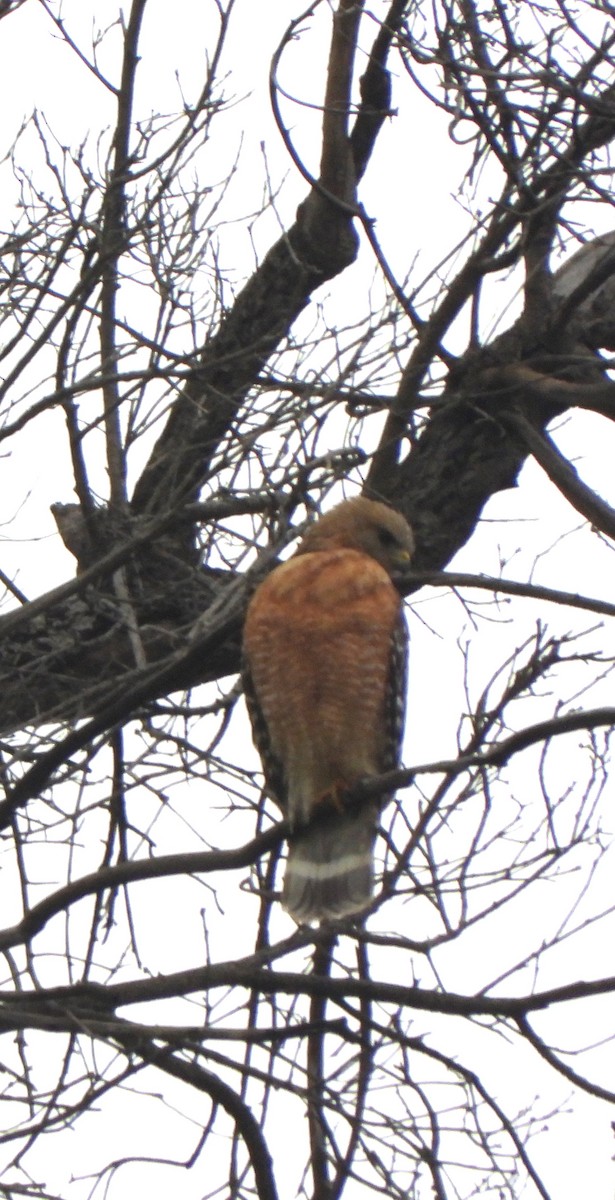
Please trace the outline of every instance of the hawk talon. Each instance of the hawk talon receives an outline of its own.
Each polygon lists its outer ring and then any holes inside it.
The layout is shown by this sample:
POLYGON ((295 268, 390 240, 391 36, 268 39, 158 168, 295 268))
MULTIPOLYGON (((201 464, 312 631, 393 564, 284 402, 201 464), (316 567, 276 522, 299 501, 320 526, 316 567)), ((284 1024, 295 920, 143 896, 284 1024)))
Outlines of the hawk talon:
POLYGON ((324 806, 329 807, 335 810, 339 813, 343 813, 348 811, 349 806, 347 802, 349 794, 351 790, 347 784, 341 780, 337 780, 328 788, 317 797, 314 802, 314 810, 319 809, 324 806))

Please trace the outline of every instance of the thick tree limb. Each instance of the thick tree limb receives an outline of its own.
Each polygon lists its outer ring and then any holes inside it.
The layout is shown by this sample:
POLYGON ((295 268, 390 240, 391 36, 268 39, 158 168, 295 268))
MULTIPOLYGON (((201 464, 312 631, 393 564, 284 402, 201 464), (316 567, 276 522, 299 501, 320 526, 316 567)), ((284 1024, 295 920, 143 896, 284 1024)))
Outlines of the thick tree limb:
MULTIPOLYGON (((137 1003, 183 996, 223 986, 254 988, 266 995, 277 994, 317 996, 344 1002, 352 997, 423 1011, 470 1017, 485 1015, 518 1021, 530 1013, 541 1012, 560 1004, 615 993, 615 975, 590 981, 580 980, 570 984, 520 996, 489 996, 482 993, 467 995, 387 982, 375 979, 337 978, 281 971, 263 965, 261 954, 237 960, 203 966, 153 978, 135 979, 87 989, 115 1008, 137 1003)), ((86 989, 83 985, 48 989, 46 997, 66 1007, 83 1005, 86 989)), ((7 993, 6 998, 12 1006, 33 1004, 40 1008, 40 993, 7 993)), ((296 946, 294 942, 271 947, 269 956, 272 961, 285 955, 296 946)), ((318 932, 312 930, 310 940, 318 939, 318 932)))
POLYGON ((357 257, 358 239, 351 220, 356 213, 354 164, 347 130, 354 58, 361 5, 342 0, 334 19, 323 120, 321 175, 305 202, 300 206, 295 223, 272 248, 203 349, 193 377, 173 407, 169 420, 135 489, 133 504, 135 512, 156 512, 162 507, 196 500, 215 450, 228 430, 265 363, 308 302, 315 289, 344 270, 357 257))

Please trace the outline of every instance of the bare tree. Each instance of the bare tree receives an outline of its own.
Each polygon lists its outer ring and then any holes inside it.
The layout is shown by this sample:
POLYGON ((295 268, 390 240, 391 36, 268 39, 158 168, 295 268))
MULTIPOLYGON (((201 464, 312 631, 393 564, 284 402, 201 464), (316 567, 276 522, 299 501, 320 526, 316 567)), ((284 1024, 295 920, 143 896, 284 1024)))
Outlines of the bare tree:
MULTIPOLYGON (((4 499, 0 671, 2 682, 3 977, 0 993, 4 1105, 1 1190, 6 1196, 120 1196, 156 1186, 158 1175, 181 1197, 386 1197, 559 1196, 554 1146, 589 1096, 605 1154, 613 1091, 609 769, 613 600, 608 586, 615 515, 599 484, 615 409, 609 354, 615 347, 615 263, 609 146, 615 137, 614 9, 606 3, 547 4, 318 0, 308 7, 218 0, 177 17, 203 74, 165 50, 172 35, 153 0, 110 6, 10 0, 0 7, 8 39, 35 29, 51 59, 50 80, 75 71, 91 109, 91 133, 70 145, 39 102, 2 164, 15 211, 2 234, 0 440, 16 485, 4 499), (238 687, 240 628, 247 595, 315 510, 359 489, 397 505, 414 526, 418 549, 408 582, 414 643, 407 768, 395 774, 399 797, 383 814, 378 890, 367 921, 295 928, 275 899, 285 826, 263 792, 238 687), (271 128, 259 129, 244 80, 246 38, 257 8, 263 23, 290 22, 270 44, 271 128), (49 591, 44 545, 22 546, 47 531, 45 511, 24 500, 42 443, 58 532, 77 569, 49 591), (417 214, 441 203, 440 164, 447 162, 450 219, 429 230, 417 214), (175 79, 176 111, 162 111, 157 80, 175 79), (595 451, 583 482, 573 460, 592 439, 595 451), (526 463, 538 471, 512 493, 526 463)), ((263 86, 269 65, 256 54, 251 65, 263 86)))

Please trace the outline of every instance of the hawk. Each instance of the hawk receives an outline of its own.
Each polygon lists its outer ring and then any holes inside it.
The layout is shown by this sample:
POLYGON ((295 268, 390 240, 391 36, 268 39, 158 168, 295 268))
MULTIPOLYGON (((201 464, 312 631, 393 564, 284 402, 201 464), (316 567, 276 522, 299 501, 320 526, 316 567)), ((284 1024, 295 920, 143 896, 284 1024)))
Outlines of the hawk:
POLYGON ((413 534, 403 515, 382 503, 358 497, 335 507, 310 526, 294 556, 277 567, 257 588, 247 610, 243 639, 244 685, 254 739, 262 760, 267 789, 287 817, 291 832, 282 901, 298 924, 358 914, 369 904, 372 897, 373 853, 379 809, 391 796, 352 804, 345 798, 357 782, 398 766, 405 709, 407 638, 401 598, 391 576, 408 565, 413 548, 413 534))

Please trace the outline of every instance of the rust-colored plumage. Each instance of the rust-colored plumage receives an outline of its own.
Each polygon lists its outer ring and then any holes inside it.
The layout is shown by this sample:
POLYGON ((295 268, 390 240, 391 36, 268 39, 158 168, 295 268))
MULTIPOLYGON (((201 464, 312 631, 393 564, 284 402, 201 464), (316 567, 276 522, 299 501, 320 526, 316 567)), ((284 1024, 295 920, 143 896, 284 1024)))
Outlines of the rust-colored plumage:
POLYGON ((308 530, 295 556, 275 569, 257 589, 248 608, 244 633, 245 687, 255 740, 262 758, 268 789, 286 814, 292 829, 283 895, 284 905, 299 923, 354 914, 366 907, 372 895, 372 859, 378 809, 388 797, 350 809, 343 806, 343 794, 361 779, 380 774, 398 763, 405 699, 406 628, 399 594, 390 576, 409 562, 413 544, 410 528, 400 513, 380 503, 360 498, 345 502, 325 515, 308 530), (318 809, 327 810, 319 822, 318 809))

